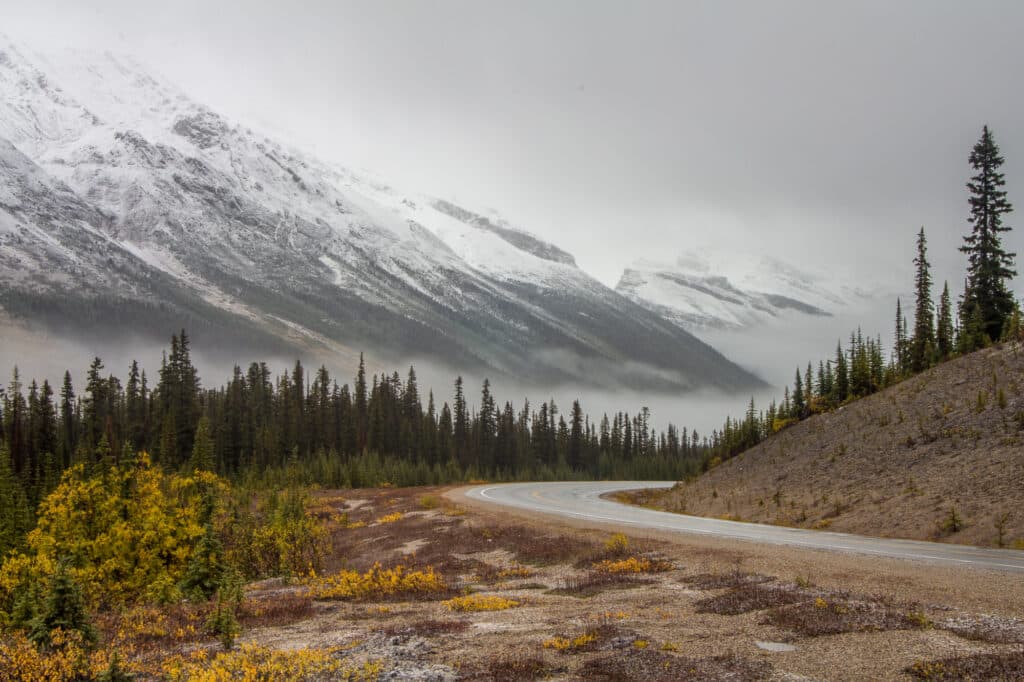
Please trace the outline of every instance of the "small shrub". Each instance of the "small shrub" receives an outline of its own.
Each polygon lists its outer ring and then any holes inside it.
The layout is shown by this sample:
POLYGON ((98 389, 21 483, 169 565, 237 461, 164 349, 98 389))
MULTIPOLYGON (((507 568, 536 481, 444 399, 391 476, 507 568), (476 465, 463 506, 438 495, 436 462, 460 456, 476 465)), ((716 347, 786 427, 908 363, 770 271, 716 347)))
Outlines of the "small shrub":
POLYGON ((207 657, 205 650, 198 650, 188 659, 176 655, 163 663, 163 675, 172 682, 189 682, 239 679, 238 673, 244 670, 244 679, 261 680, 287 680, 311 682, 325 678, 348 680, 352 682, 368 682, 378 679, 383 666, 378 662, 372 661, 359 665, 348 665, 338 657, 341 650, 337 648, 276 650, 256 644, 246 644, 234 651, 220 653, 211 659, 207 657))
POLYGON ((526 567, 518 565, 499 570, 496 576, 501 579, 518 579, 531 577, 533 575, 533 571, 526 567))
POLYGON ((598 636, 596 632, 586 632, 574 638, 570 639, 566 637, 557 636, 547 640, 542 643, 543 648, 553 650, 562 653, 574 653, 590 649, 598 640, 598 636))
POLYGON ((613 574, 630 573, 636 574, 641 573, 663 572, 672 570, 673 566, 669 562, 645 558, 629 557, 630 558, 619 560, 605 560, 598 562, 593 565, 594 569, 600 572, 613 574))
POLYGON ((382 524, 389 524, 397 522, 403 518, 402 512, 394 512, 394 513, 383 516, 377 519, 375 523, 382 524))
POLYGON ((610 556, 623 556, 627 554, 629 549, 629 540, 623 533, 615 533, 605 542, 604 547, 606 553, 610 556))
POLYGON ((956 533, 962 530, 964 525, 962 519, 957 512, 955 507, 951 507, 948 514, 940 524, 940 530, 945 533, 950 534, 956 533))
POLYGON ((472 612, 505 610, 521 606, 521 602, 511 599, 494 595, 466 595, 447 600, 441 603, 449 610, 455 612, 472 612))
POLYGON ((411 570, 401 565, 386 569, 382 568, 380 564, 376 564, 362 575, 356 571, 343 570, 334 575, 321 578, 313 577, 308 595, 317 599, 328 599, 353 600, 415 594, 424 595, 447 592, 447 585, 441 576, 431 567, 421 570, 411 570))
POLYGON ((1004 512, 995 519, 994 524, 997 534, 996 542, 998 548, 1006 548, 1006 529, 1011 517, 1010 512, 1004 512))
POLYGON ((418 504, 422 509, 431 510, 438 508, 440 505, 440 499, 434 495, 423 495, 418 500, 418 504))

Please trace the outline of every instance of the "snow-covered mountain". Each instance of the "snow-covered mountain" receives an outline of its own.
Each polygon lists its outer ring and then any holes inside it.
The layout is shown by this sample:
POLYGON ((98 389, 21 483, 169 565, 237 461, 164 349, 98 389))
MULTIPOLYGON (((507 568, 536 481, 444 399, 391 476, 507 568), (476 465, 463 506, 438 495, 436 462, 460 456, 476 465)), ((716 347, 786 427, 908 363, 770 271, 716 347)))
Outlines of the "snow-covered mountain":
POLYGON ((813 273, 763 255, 702 250, 686 253, 670 265, 643 261, 624 271, 616 287, 617 291, 642 306, 691 331, 745 329, 784 315, 830 316, 869 294, 853 287, 834 284, 835 278, 813 273))
POLYGON ((730 389, 756 385, 758 380, 673 323, 607 287, 577 268, 571 255, 495 217, 484 216, 447 201, 399 192, 383 183, 291 149, 218 115, 126 57, 80 52, 38 55, 0 38, 0 304, 9 316, 67 334, 119 335, 127 333, 165 338, 177 326, 245 347, 350 353, 365 349, 384 362, 427 358, 469 370, 483 370, 550 382, 565 380, 677 390, 709 386, 730 389))

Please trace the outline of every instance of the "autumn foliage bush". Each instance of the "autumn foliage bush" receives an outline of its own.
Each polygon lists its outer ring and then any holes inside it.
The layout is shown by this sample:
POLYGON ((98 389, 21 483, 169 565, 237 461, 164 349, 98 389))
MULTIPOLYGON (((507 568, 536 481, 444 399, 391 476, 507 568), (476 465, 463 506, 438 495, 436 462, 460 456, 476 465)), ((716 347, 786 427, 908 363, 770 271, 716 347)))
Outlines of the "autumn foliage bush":
POLYGON ((216 502, 211 516, 217 521, 227 495, 227 484, 210 472, 197 472, 191 476, 166 474, 143 454, 130 462, 88 477, 81 464, 66 471, 56 489, 39 504, 37 527, 28 534, 25 552, 10 556, 0 568, 0 611, 10 611, 15 594, 35 584, 44 583, 56 573, 59 561, 67 561, 70 574, 90 604, 121 604, 135 601, 168 602, 180 599, 179 584, 185 574, 198 539, 203 535, 201 492, 216 502))
POLYGON ((343 570, 335 574, 321 577, 313 575, 309 580, 309 596, 318 599, 329 599, 352 600, 388 597, 399 595, 425 595, 445 592, 448 588, 442 577, 431 567, 420 570, 413 570, 401 565, 389 568, 382 568, 380 564, 376 564, 364 574, 357 571, 343 570))

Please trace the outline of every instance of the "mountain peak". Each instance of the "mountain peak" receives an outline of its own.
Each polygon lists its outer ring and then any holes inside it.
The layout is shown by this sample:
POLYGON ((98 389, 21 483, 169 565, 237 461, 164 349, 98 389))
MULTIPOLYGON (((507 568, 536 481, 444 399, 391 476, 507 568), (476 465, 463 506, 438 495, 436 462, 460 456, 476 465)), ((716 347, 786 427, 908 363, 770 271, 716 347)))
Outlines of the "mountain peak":
MULTIPOLYGON (((245 129, 196 102, 129 59, 103 54, 62 54, 33 57, 7 49, 0 67, 0 138, 8 138, 38 172, 40 184, 62 188, 48 198, 47 210, 32 213, 14 206, 0 206, 10 258, 0 262, 0 280, 17 284, 0 296, 0 305, 38 324, 59 319, 66 326, 119 334, 115 320, 131 320, 131 330, 163 338, 182 325, 223 331, 240 327, 290 347, 330 354, 372 348, 388 363, 424 356, 463 369, 530 378, 676 390, 712 386, 723 388, 757 385, 758 380, 679 327, 609 289, 579 269, 569 253, 505 222, 445 201, 408 194, 245 129)), ((0 177, 0 196, 28 196, 15 175, 0 177)))

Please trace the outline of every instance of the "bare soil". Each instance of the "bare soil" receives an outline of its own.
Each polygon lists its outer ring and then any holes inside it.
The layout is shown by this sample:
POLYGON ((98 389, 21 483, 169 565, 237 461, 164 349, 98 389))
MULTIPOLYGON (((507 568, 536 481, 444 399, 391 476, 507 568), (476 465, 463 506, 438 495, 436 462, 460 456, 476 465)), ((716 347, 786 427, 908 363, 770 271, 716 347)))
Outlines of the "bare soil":
POLYGON ((643 494, 638 501, 660 509, 704 516, 877 536, 929 540, 983 546, 1024 546, 1024 351, 1019 344, 1003 344, 951 361, 881 392, 789 427, 757 446, 717 466, 694 481, 681 483, 666 494, 643 494))

